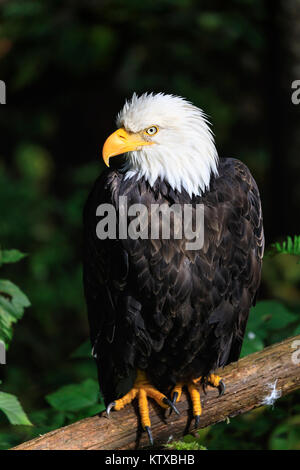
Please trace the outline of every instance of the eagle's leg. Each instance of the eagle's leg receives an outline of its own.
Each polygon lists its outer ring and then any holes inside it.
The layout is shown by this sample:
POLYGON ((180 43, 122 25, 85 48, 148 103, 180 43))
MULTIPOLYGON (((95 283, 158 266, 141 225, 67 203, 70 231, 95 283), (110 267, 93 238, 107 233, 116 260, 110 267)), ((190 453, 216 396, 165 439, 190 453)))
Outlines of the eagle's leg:
POLYGON ((196 385, 196 381, 192 380, 194 381, 190 382, 187 386, 190 397, 192 402, 193 412, 193 416, 195 419, 195 428, 198 428, 200 420, 200 417, 202 413, 202 408, 200 398, 200 393, 197 388, 196 385))
POLYGON ((179 413, 174 404, 163 394, 156 389, 148 380, 145 372, 137 369, 137 377, 132 389, 125 395, 121 398, 116 400, 108 405, 107 410, 107 415, 109 416, 110 411, 113 407, 117 411, 122 409, 126 405, 132 402, 137 397, 138 399, 139 411, 141 419, 142 428, 147 432, 151 446, 153 444, 153 440, 151 430, 151 425, 148 404, 148 397, 153 398, 161 407, 166 409, 170 407, 178 414, 179 413))

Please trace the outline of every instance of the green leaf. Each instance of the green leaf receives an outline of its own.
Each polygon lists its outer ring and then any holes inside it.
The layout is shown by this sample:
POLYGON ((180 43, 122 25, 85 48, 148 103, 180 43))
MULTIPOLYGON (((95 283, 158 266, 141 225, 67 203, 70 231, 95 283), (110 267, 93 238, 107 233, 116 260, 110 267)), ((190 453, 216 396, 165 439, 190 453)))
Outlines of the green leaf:
POLYGON ((0 340, 3 341, 7 348, 8 343, 11 339, 12 335, 12 325, 13 321, 12 317, 7 314, 0 306, 0 340))
POLYGON ((82 410, 76 413, 76 420, 83 419, 87 417, 94 416, 105 410, 105 406, 103 401, 100 403, 98 403, 89 407, 85 408, 82 410))
POLYGON ((273 301, 265 301, 261 302, 259 308, 264 310, 267 316, 266 320, 268 329, 272 329, 276 330, 284 328, 290 324, 298 319, 297 315, 290 312, 284 305, 279 302, 273 301))
POLYGON ((25 425, 30 426, 33 424, 29 420, 16 396, 4 392, 0 392, 0 409, 4 412, 11 424, 18 425, 25 425))
POLYGON ((72 358, 91 358, 91 344, 89 340, 87 340, 78 347, 71 355, 72 358))
POLYGON ((99 400, 99 387, 96 381, 91 379, 87 379, 80 384, 71 384, 63 387, 59 389, 53 393, 46 396, 46 399, 51 406, 56 409, 60 411, 69 411, 74 412, 82 409, 97 404, 99 400))
POLYGON ((7 298, 1 295, 1 291, 0 293, 0 307, 3 311, 4 312, 11 317, 12 321, 15 322, 19 319, 21 318, 21 316, 18 308, 7 298))
POLYGON ((28 255, 19 251, 19 250, 12 249, 10 250, 0 250, 0 267, 2 264, 13 263, 14 263, 19 261, 28 255))
POLYGON ((254 333, 250 331, 251 332, 246 332, 245 337, 244 339, 241 353, 241 357, 243 357, 253 353, 261 350, 264 349, 264 344, 262 340, 254 333))
POLYGON ((253 332, 262 339, 268 337, 269 330, 279 330, 284 328, 298 319, 297 315, 290 312, 284 305, 277 301, 262 301, 257 303, 257 305, 251 309, 247 330, 253 332))
POLYGON ((49 407, 46 409, 38 410, 33 412, 29 414, 29 418, 35 427, 34 432, 35 435, 43 434, 52 430, 57 429, 65 425, 66 418, 65 413, 54 409, 49 407))
POLYGON ((6 343, 6 346, 12 337, 12 325, 18 321, 22 317, 24 312, 24 308, 30 306, 30 303, 27 297, 19 288, 9 281, 5 280, 0 280, 0 339, 6 343))
POLYGON ((0 294, 4 294, 8 297, 11 307, 10 314, 16 314, 17 318, 20 319, 24 312, 24 308, 31 305, 27 297, 16 285, 11 282, 7 280, 0 280, 0 294))

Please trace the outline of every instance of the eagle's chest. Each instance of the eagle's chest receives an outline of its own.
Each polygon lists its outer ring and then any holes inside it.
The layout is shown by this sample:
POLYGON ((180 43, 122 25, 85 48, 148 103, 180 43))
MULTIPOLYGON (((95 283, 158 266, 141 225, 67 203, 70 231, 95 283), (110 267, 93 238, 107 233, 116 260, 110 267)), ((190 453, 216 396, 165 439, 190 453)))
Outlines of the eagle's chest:
MULTIPOLYGON (((185 309, 188 303, 190 311, 194 302, 198 308, 200 288, 198 271, 208 256, 201 251, 204 243, 205 228, 204 223, 205 203, 203 198, 190 198, 187 193, 176 193, 165 183, 159 180, 151 188, 145 180, 127 180, 123 177, 115 186, 111 185, 111 192, 116 209, 118 226, 117 237, 128 254, 130 279, 135 293, 149 308, 173 316, 185 309)), ((210 266, 206 263, 206 274, 210 266)))

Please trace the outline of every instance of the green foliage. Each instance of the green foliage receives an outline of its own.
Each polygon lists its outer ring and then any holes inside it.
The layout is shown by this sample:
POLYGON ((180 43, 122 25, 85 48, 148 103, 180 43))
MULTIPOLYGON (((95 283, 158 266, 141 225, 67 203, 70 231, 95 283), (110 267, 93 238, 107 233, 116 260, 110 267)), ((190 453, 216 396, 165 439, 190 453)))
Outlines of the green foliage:
POLYGON ((207 448, 199 444, 195 441, 193 442, 175 441, 171 443, 166 445, 166 448, 174 450, 207 450, 207 448))
POLYGON ((292 334, 296 334, 295 331, 299 321, 299 315, 296 314, 289 311, 288 308, 281 303, 273 300, 273 301, 259 301, 256 306, 251 309, 248 321, 244 340, 241 355, 241 357, 261 350, 265 347, 269 345, 284 339, 292 334))
MULTIPOLYGON (((13 324, 22 318, 24 311, 25 308, 31 305, 27 297, 16 285, 9 281, 0 279, 0 338, 7 346, 12 337, 13 329, 13 324)), ((26 255, 16 250, 0 250, 0 265, 7 263, 13 263, 19 261, 26 255)))
POLYGON ((91 357, 91 344, 89 340, 83 343, 72 353, 71 357, 74 358, 87 358, 91 357))
POLYGON ((207 439, 206 438, 211 428, 207 427, 196 431, 193 435, 189 434, 184 436, 181 441, 173 441, 165 445, 166 448, 178 450, 208 450, 205 444, 207 439))
POLYGON ((9 263, 14 263, 19 261, 28 255, 22 253, 18 250, 13 250, 15 249, 9 250, 1 250, 1 247, 0 249, 0 267, 2 264, 9 263))
POLYGON ((93 410, 93 414, 104 408, 99 403, 99 386, 97 381, 90 379, 88 379, 79 384, 73 384, 67 385, 52 393, 46 396, 47 402, 54 408, 60 411, 75 412, 86 409, 93 410), (98 410, 94 412, 96 406, 98 410))
POLYGON ((277 426, 274 430, 270 437, 269 444, 270 450, 300 450, 300 414, 289 418, 282 423, 277 426))
POLYGON ((10 423, 14 425, 32 425, 22 408, 22 407, 16 396, 6 393, 0 391, 0 409, 7 417, 10 423))
POLYGON ((283 243, 277 242, 271 245, 269 253, 272 254, 289 254, 297 256, 300 256, 300 235, 295 235, 293 240, 292 237, 288 236, 286 241, 281 242, 283 243))
MULTIPOLYGON (((0 280, 0 340, 8 347, 9 341, 11 340, 13 332, 13 324, 22 318, 25 308, 31 305, 26 295, 14 284, 7 280, 0 280)), ((23 410, 21 405, 16 396, 0 391, 0 409, 7 417, 10 423, 16 425, 31 425, 31 423, 23 410)), ((26 255, 17 250, 0 250, 0 266, 4 264, 19 262, 26 255)))
POLYGON ((3 400, 3 410, 12 424, 21 424, 25 425, 34 424, 30 428, 26 428, 26 433, 22 427, 20 432, 14 428, 13 433, 4 433, 0 432, 0 449, 6 449, 14 445, 23 440, 28 440, 50 431, 72 423, 86 417, 93 416, 99 413, 105 409, 103 401, 99 394, 99 390, 98 381, 93 379, 87 379, 78 384, 70 384, 62 387, 51 393, 46 395, 45 399, 49 406, 29 413, 30 422, 22 410, 15 396, 0 392, 0 410, 2 406, 2 394, 6 401, 3 400))
POLYGON ((22 143, 24 144, 18 146, 16 150, 16 166, 24 177, 32 182, 33 184, 39 182, 43 182, 43 180, 47 179, 52 170, 52 162, 51 158, 49 154, 44 148, 40 146, 27 143, 22 143))
POLYGON ((22 318, 24 312, 24 308, 30 306, 30 302, 24 293, 15 285, 9 281, 5 280, 0 280, 0 337, 4 342, 8 343, 12 336, 12 325, 16 322, 22 318))

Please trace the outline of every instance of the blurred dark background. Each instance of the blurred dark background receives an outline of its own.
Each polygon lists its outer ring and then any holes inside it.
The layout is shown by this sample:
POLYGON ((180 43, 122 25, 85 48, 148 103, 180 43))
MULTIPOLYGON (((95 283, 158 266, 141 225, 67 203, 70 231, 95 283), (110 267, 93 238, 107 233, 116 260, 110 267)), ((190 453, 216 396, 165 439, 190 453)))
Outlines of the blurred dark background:
MULTIPOLYGON (((8 352, 8 365, 0 371, 4 389, 18 395, 28 413, 45 406, 44 396, 60 386, 95 376, 93 363, 80 358, 70 360, 70 354, 89 336, 81 279, 81 223, 83 203, 93 182, 102 170, 101 147, 108 134, 114 130, 116 113, 133 92, 158 91, 184 96, 200 107, 210 116, 220 156, 238 158, 248 165, 259 186, 263 204, 267 245, 297 233, 299 225, 300 107, 292 104, 292 82, 300 78, 300 0, 206 0, 126 0, 2 1, 0 5, 0 77, 7 85, 7 104, 0 109, 0 245, 5 248, 17 248, 29 254, 20 264, 2 268, 1 276, 14 280, 27 294, 32 304, 16 327, 13 341, 8 352)), ((266 261, 260 298, 277 298, 298 313, 300 302, 299 286, 300 274, 294 259, 266 261)), ((273 421, 266 418, 265 432, 254 440, 253 448, 266 448, 273 421)), ((240 430, 228 445, 236 448, 244 430, 240 430)), ((291 404, 285 408, 288 417, 291 404)))

